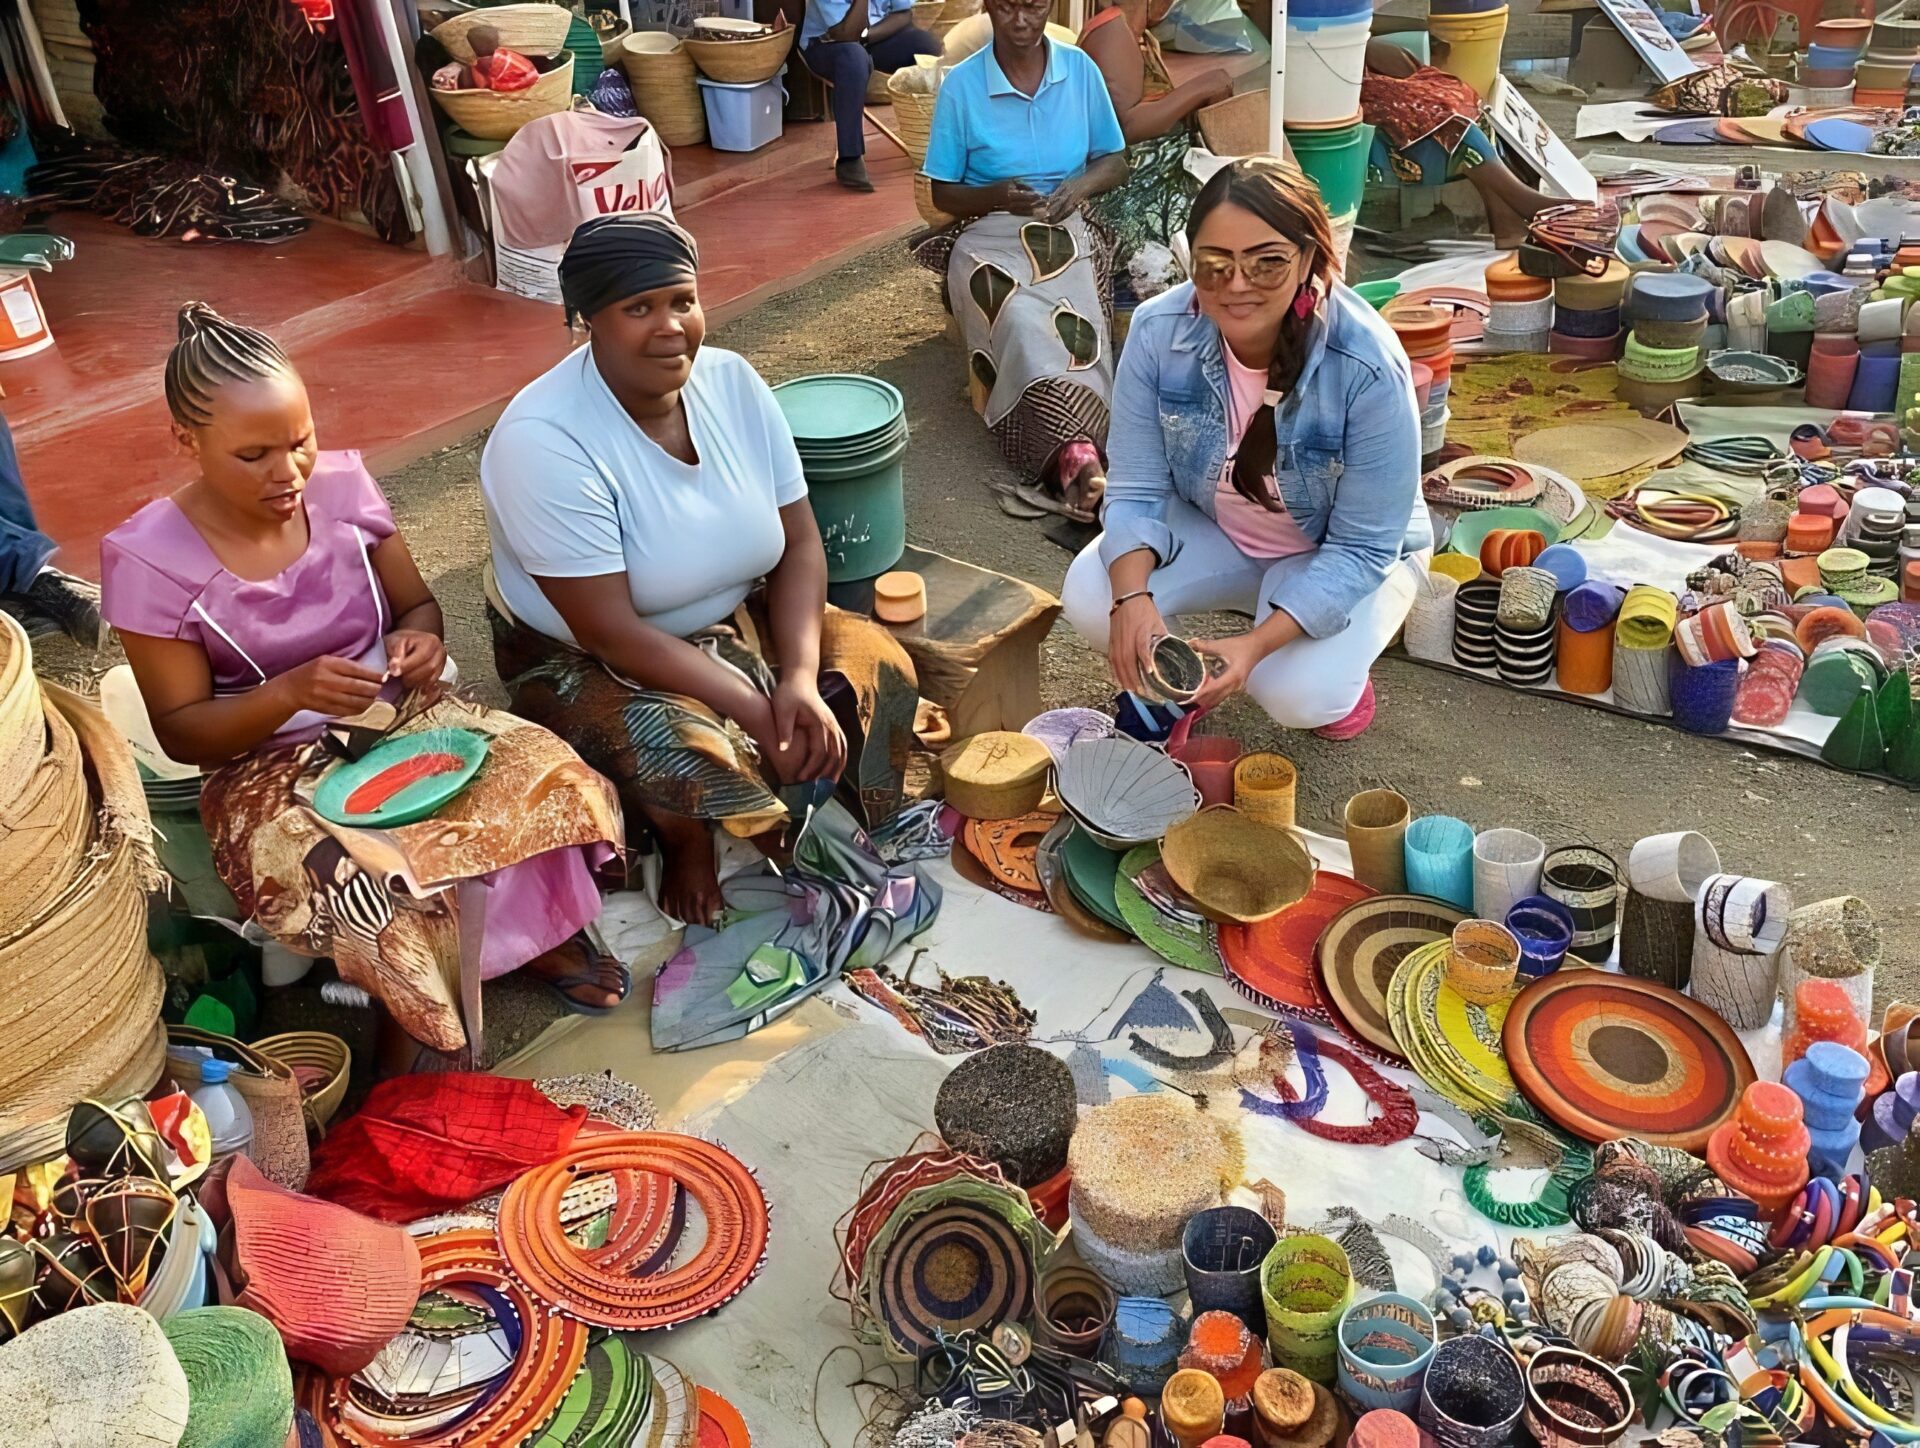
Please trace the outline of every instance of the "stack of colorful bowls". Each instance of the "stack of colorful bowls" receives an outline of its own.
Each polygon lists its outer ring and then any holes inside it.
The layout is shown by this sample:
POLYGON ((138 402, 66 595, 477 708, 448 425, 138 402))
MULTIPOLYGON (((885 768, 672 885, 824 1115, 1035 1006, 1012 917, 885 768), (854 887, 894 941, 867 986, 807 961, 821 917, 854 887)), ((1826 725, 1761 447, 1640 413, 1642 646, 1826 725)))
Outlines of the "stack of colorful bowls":
POLYGON ((1709 295, 1715 288, 1703 278, 1687 273, 1639 273, 1624 290, 1623 309, 1629 327, 1619 368, 1618 396, 1648 415, 1658 414, 1677 400, 1701 395, 1705 387, 1701 347, 1708 321, 1709 295))
POLYGON ((1424 457, 1439 451, 1444 442, 1449 413, 1447 400, 1450 389, 1453 355, 1451 342, 1452 318, 1446 311, 1424 305, 1393 305, 1383 313, 1409 359, 1427 366, 1431 379, 1421 416, 1421 450, 1424 457))
POLYGON ((1601 277, 1578 274, 1553 281, 1553 327, 1548 340, 1549 352, 1604 361, 1618 356, 1622 340, 1621 303, 1629 273, 1625 264, 1614 258, 1601 277))
POLYGON ((1491 304, 1482 339, 1489 350, 1499 352, 1546 352, 1554 317, 1554 283, 1522 272, 1515 256, 1503 256, 1485 269, 1485 290, 1491 304))
POLYGON ((1304 124, 1285 122, 1286 139, 1301 170, 1315 181, 1329 216, 1336 256, 1344 259, 1350 243, 1364 190, 1368 155, 1372 144, 1373 128, 1361 122, 1355 85, 1355 105, 1348 115, 1330 122, 1304 124))

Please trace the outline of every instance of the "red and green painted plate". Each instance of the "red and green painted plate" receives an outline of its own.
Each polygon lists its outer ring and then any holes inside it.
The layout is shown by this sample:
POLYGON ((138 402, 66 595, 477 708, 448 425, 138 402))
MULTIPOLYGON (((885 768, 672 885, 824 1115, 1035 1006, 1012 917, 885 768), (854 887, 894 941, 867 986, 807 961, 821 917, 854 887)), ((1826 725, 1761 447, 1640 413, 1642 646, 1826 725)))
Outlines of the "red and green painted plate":
POLYGON ((467 787, 488 755, 487 737, 467 729, 434 729, 396 737, 379 744, 359 760, 339 763, 322 780, 314 796, 314 809, 330 823, 359 828, 388 828, 413 823, 433 815, 467 787))

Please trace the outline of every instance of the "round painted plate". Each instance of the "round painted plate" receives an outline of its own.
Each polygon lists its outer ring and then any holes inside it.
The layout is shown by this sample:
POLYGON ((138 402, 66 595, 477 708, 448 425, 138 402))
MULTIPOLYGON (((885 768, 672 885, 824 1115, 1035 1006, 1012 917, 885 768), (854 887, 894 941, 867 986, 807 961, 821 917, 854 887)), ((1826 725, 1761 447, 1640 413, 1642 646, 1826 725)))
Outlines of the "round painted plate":
POLYGON ((1465 1001, 1445 980, 1450 950, 1437 944, 1407 955, 1388 986, 1389 1022, 1420 1075, 1441 1094, 1469 1111, 1499 1110, 1511 1098, 1516 1085, 1503 1055, 1502 1027, 1511 1005, 1510 997, 1485 1005, 1465 1001))
POLYGON ((696 1448, 750 1448, 751 1437, 743 1418, 733 1405, 709 1388, 703 1386, 698 1389, 699 1412, 700 1416, 696 1448))
POLYGON ((1072 893, 1089 912, 1115 929, 1132 934, 1116 902, 1115 885, 1122 854, 1107 849, 1076 825, 1060 847, 1059 859, 1072 893))
POLYGON ((490 748, 486 736, 467 729, 434 729, 398 736, 382 742, 357 761, 342 761, 325 774, 314 795, 314 809, 327 821, 344 826, 388 829, 429 817, 466 789, 484 761, 490 748))
POLYGON ((1076 828, 1069 817, 1062 816, 1042 839, 1035 856, 1037 873, 1047 900, 1056 914, 1080 931, 1097 939, 1123 942, 1133 938, 1125 930, 1109 924, 1081 902, 1068 879, 1061 855, 1067 838, 1076 828))
POLYGON ((1241 993, 1267 1009, 1322 1021, 1330 1020, 1314 978, 1314 948, 1327 925, 1347 907, 1376 893, 1346 876, 1328 871, 1317 871, 1308 894, 1264 922, 1219 926, 1218 940, 1227 978, 1241 993))
POLYGON ((1405 1056, 1391 1029, 1387 1006, 1388 990, 1398 965, 1416 948, 1451 936, 1453 928, 1467 917, 1467 913, 1441 900, 1411 895, 1378 895, 1349 906, 1326 927, 1316 947, 1316 971, 1337 1019, 1358 1043, 1395 1061, 1405 1056))
POLYGON ((1150 843, 1137 846, 1123 857, 1114 885, 1116 903, 1128 929, 1154 952, 1176 966, 1218 976, 1224 974, 1214 929, 1172 882, 1160 860, 1159 845, 1150 843))
POLYGON ((887 1245, 872 1292, 885 1335, 900 1350, 910 1354, 933 1347, 938 1337, 1026 1316, 1033 1292, 1033 1268, 1028 1243, 1006 1218, 974 1201, 945 1201, 912 1218, 887 1245))
POLYGON ((1590 1142, 1626 1135, 1699 1153, 1716 1127, 1730 1119, 1745 1087, 1757 1078, 1747 1052, 1732 1028, 1709 1008, 1654 981, 1591 970, 1562 970, 1529 984, 1516 997, 1502 1029, 1507 1059, 1520 1091, 1555 1124, 1590 1142))
POLYGON ((1807 139, 1822 150, 1865 153, 1870 150, 1874 133, 1873 128, 1844 118, 1834 117, 1807 122, 1805 129, 1807 139))
POLYGON ((1446 543, 1446 551, 1477 557, 1488 533, 1497 529, 1530 530, 1541 534, 1546 544, 1551 545, 1559 539, 1560 526, 1543 511, 1534 507, 1497 507, 1462 514, 1453 526, 1446 543))

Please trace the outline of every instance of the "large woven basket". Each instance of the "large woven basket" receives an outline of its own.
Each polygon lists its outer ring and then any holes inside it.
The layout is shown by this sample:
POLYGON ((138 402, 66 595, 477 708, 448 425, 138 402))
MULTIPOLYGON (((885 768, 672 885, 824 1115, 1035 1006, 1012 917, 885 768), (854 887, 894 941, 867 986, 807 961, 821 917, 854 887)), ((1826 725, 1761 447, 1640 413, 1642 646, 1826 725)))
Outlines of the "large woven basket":
POLYGON ((755 84, 771 78, 785 65, 795 39, 795 28, 790 27, 749 40, 685 40, 684 47, 702 73, 711 80, 728 84, 755 84))
POLYGON ((567 110, 571 103, 575 59, 571 51, 562 51, 562 64, 540 76, 532 86, 516 91, 501 92, 485 89, 431 90, 430 94, 457 126, 477 139, 503 141, 511 139, 527 122, 567 110))
POLYGON ((898 82, 899 71, 887 81, 887 92, 893 108, 896 128, 916 168, 924 161, 930 142, 930 129, 937 96, 903 89, 898 82))
POLYGON ((347 1043, 338 1036, 318 1031, 295 1031, 271 1036, 252 1043, 254 1050, 289 1067, 301 1081, 305 1108, 310 1126, 317 1134, 323 1131, 339 1110, 345 1098, 351 1069, 351 1051, 347 1043), (302 1072, 324 1072, 319 1086, 308 1090, 302 1072))
POLYGON ((46 747, 41 698, 34 672, 31 645, 23 628, 13 616, 0 609, 0 805, 4 805, 14 792, 24 788, 46 747))
POLYGON ((954 224, 957 218, 941 210, 934 204, 931 179, 924 175, 916 173, 914 180, 914 196, 916 207, 921 217, 930 227, 939 228, 954 224))
POLYGON ((663 142, 669 146, 703 144, 707 135, 706 117, 697 82, 698 71, 682 42, 672 36, 658 31, 637 32, 623 41, 621 62, 634 95, 637 111, 651 123, 663 142))
POLYGON ((71 725, 50 702, 43 702, 47 746, 44 754, 23 780, 8 780, 8 789, 21 786, 10 798, 0 802, 0 937, 27 922, 45 901, 56 896, 79 871, 91 839, 92 802, 88 792, 78 739, 71 725))
POLYGON ((1208 807, 1169 829, 1161 844, 1161 859, 1173 881, 1216 923, 1251 923, 1266 920, 1305 896, 1312 886, 1315 864, 1294 834, 1225 805, 1208 807))
POLYGON ((624 53, 624 42, 631 33, 631 26, 625 21, 620 21, 613 30, 601 36, 601 68, 622 68, 624 53))
POLYGON ((915 28, 930 32, 946 6, 946 0, 915 0, 911 14, 911 25, 915 28))
POLYGON ((522 3, 486 7, 463 13, 434 27, 431 33, 457 62, 470 65, 476 57, 467 35, 475 26, 490 25, 498 32, 500 47, 529 56, 554 56, 563 51, 573 14, 563 5, 547 3, 522 3))
POLYGON ((75 875, 41 898, 32 916, 0 938, 0 1019, 8 1032, 9 1048, 0 1058, 0 1173, 44 1159, 60 1151, 66 1114, 81 1099, 145 1093, 159 1076, 164 1050, 158 1016, 164 987, 160 968, 146 948, 146 892, 159 879, 143 792, 129 746, 93 704, 48 683, 43 691, 73 729, 92 785, 90 800, 96 811, 85 859, 75 875))

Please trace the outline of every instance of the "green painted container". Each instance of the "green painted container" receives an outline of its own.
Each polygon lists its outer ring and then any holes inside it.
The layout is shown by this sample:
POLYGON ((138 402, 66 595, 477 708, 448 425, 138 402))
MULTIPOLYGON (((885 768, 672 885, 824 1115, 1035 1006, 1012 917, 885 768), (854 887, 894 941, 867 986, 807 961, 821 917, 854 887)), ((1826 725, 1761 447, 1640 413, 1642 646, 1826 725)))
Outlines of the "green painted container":
POLYGON ((1301 169, 1317 183, 1329 215, 1339 217, 1356 212, 1364 194, 1367 157, 1372 138, 1372 127, 1360 122, 1349 126, 1326 130, 1286 128, 1286 136, 1301 169))
POLYGON ((1397 296, 1401 289, 1401 284, 1397 278, 1384 279, 1359 283, 1353 289, 1364 300, 1377 310, 1397 296))
POLYGON ((823 539, 831 584, 874 578, 896 566, 905 549, 903 461, 909 438, 901 393, 880 379, 850 374, 826 374, 795 379, 772 389, 793 434, 809 488, 809 499, 823 539))

